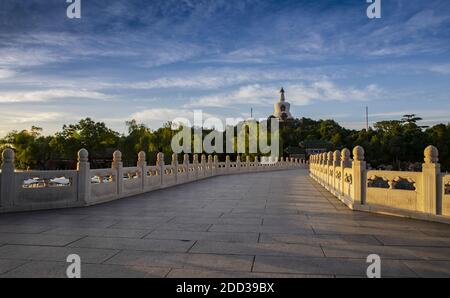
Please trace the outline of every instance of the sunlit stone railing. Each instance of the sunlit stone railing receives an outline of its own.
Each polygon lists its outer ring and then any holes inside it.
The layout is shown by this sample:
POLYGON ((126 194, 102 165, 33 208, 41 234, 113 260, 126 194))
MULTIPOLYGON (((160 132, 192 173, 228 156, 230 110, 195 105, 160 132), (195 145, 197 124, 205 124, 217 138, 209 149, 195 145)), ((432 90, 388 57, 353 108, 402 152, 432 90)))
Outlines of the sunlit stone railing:
POLYGON ((81 149, 78 153, 77 170, 61 171, 19 171, 14 168, 14 151, 8 148, 2 152, 2 162, 0 176, 0 212, 6 212, 32 210, 86 206, 110 201, 177 185, 221 175, 292 169, 299 168, 307 168, 307 161, 299 159, 287 158, 272 161, 264 157, 261 162, 257 156, 252 162, 248 156, 245 161, 241 161, 239 155, 233 163, 227 155, 225 162, 219 162, 218 156, 194 155, 191 162, 187 153, 183 157, 183 161, 179 163, 177 154, 173 154, 171 164, 164 164, 164 153, 158 153, 156 165, 147 165, 145 152, 139 152, 136 166, 130 167, 123 167, 121 151, 114 151, 111 167, 106 169, 90 169, 87 150, 81 149))
POLYGON ((428 146, 424 152, 424 161, 421 172, 391 171, 367 170, 366 163, 364 159, 364 149, 358 146, 353 149, 353 159, 350 159, 350 151, 346 149, 325 153, 311 155, 309 159, 310 176, 343 202, 351 209, 396 215, 414 218, 450 223, 450 176, 441 173, 438 161, 438 150, 433 146, 428 146))

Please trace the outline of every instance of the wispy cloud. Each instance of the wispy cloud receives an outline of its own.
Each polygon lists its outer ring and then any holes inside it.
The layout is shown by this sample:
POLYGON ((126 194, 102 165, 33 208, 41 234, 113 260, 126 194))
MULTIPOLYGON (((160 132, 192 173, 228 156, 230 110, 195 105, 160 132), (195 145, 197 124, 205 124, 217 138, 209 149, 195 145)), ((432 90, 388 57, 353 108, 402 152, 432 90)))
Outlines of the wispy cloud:
POLYGON ((15 75, 15 71, 8 69, 1 69, 0 67, 0 79, 10 78, 14 76, 15 75))
POLYGON ((105 94, 96 91, 80 90, 54 89, 50 89, 48 90, 36 91, 4 92, 0 92, 0 103, 8 103, 31 102, 44 102, 52 100, 57 100, 74 99, 72 98, 81 99, 104 100, 111 98, 111 97, 105 94))
MULTIPOLYGON (((340 87, 330 81, 318 81, 308 84, 288 84, 284 86, 286 90, 287 100, 296 105, 308 105, 315 101, 337 101, 341 102, 354 101, 366 101, 381 95, 382 91, 377 85, 371 84, 364 88, 346 87, 340 87)), ((211 95, 193 99, 184 106, 189 107, 225 107, 235 105, 271 105, 277 100, 279 96, 277 92, 281 86, 252 84, 240 87, 239 89, 231 92, 211 95)))
POLYGON ((436 73, 446 75, 450 75, 450 63, 447 64, 433 65, 429 67, 429 70, 436 73))

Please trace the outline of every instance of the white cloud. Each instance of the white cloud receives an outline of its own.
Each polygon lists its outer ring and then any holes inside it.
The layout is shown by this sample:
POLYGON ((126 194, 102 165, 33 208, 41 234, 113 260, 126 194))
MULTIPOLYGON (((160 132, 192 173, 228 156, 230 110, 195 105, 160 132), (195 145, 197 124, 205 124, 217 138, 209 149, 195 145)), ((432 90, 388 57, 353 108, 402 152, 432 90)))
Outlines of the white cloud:
POLYGON ((0 49, 0 65, 12 67, 21 67, 38 66, 54 62, 60 62, 66 60, 63 56, 57 55, 53 52, 49 50, 45 49, 33 48, 21 48, 19 46, 12 48, 6 48, 0 49))
POLYGON ((94 91, 82 90, 60 89, 48 89, 50 90, 28 91, 22 91, 4 92, 0 92, 0 103, 7 103, 30 102, 45 102, 50 100, 59 99, 77 98, 84 99, 105 100, 111 97, 107 95, 99 92, 94 91))
MULTIPOLYGON (((164 123, 168 121, 173 121, 177 119, 181 119, 181 118, 189 120, 190 123, 194 123, 194 110, 183 109, 167 108, 154 108, 152 109, 148 109, 137 112, 131 115, 129 119, 134 119, 139 122, 147 124, 159 124, 164 123)), ((207 118, 216 117, 218 116, 212 114, 203 112, 203 121, 207 118)))
POLYGON ((252 85, 242 86, 238 90, 227 93, 216 94, 214 95, 201 97, 201 98, 191 100, 185 107, 224 107, 232 105, 246 104, 265 105, 270 104, 269 98, 276 96, 275 89, 267 87, 263 87, 257 83, 252 85))
POLYGON ((108 88, 112 87, 128 89, 149 89, 178 88, 189 89, 208 90, 223 87, 249 83, 255 84, 277 80, 289 81, 301 79, 307 81, 325 79, 326 77, 320 69, 309 69, 305 70, 291 69, 288 70, 275 68, 269 69, 223 68, 225 69, 204 69, 200 71, 191 72, 184 74, 179 74, 172 76, 167 76, 145 81, 113 83, 107 82, 97 84, 97 87, 104 88, 108 88))
POLYGON ((16 74, 15 73, 13 70, 7 69, 1 69, 0 67, 0 79, 3 79, 12 77, 16 74))
POLYGON ((39 123, 56 121, 65 120, 69 118, 74 118, 67 113, 61 112, 47 112, 25 111, 17 111, 15 112, 1 113, 2 121, 8 122, 8 124, 24 124, 28 123, 32 125, 39 123))
POLYGON ((56 132, 60 128, 62 124, 66 124, 71 121, 77 121, 81 118, 79 116, 68 112, 55 110, 49 111, 37 110, 33 108, 28 109, 24 108, 19 108, 11 107, 6 109, 1 107, 0 112, 0 138, 13 130, 19 130, 28 129, 32 126, 44 127, 44 133, 49 134, 56 132))
MULTIPOLYGON (((369 85, 364 88, 346 87, 338 87, 335 83, 328 81, 318 81, 307 85, 303 84, 289 84, 285 85, 286 95, 287 100, 293 104, 298 105, 306 105, 310 104, 314 101, 340 101, 344 102, 353 101, 366 101, 380 96, 382 92, 380 88, 373 84, 369 85)), ((240 87, 237 91, 206 96, 197 99, 193 99, 184 107, 223 107, 235 105, 249 104, 258 105, 269 105, 277 101, 279 97, 278 92, 280 86, 262 86, 258 84, 254 84, 240 87)))
POLYGON ((429 69, 430 71, 441 74, 446 75, 450 75, 450 63, 448 64, 444 64, 431 66, 429 69))

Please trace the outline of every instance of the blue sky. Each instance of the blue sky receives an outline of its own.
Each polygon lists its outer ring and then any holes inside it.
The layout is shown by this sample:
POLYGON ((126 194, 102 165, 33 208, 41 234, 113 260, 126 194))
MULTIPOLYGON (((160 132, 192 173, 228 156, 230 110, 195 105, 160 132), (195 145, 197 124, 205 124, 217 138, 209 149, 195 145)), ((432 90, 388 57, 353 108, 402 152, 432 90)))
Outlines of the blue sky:
POLYGON ((369 105, 371 122, 387 119, 397 119, 407 113, 416 113, 424 118, 423 124, 446 123, 450 121, 450 0, 382 0, 382 18, 371 20, 366 17, 366 0, 327 1, 239 0, 156 0, 103 1, 82 0, 82 19, 67 19, 65 0, 0 0, 0 137, 13 129, 24 129, 36 125, 44 128, 46 134, 59 130, 64 123, 73 123, 84 117, 91 117, 125 133, 124 122, 133 118, 154 128, 176 117, 192 117, 193 109, 201 109, 205 114, 221 117, 249 117, 252 106, 256 117, 268 117, 273 111, 273 104, 278 98, 278 90, 283 85, 294 116, 317 119, 332 118, 348 128, 364 128, 364 108, 369 105))

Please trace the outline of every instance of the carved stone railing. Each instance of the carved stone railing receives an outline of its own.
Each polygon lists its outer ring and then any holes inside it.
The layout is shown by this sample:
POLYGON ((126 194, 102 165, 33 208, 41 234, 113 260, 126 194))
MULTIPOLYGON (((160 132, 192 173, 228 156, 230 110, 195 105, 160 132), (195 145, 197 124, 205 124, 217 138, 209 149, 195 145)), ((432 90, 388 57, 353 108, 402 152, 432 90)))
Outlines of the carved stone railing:
POLYGON ((442 180, 442 206, 441 204, 442 210, 442 214, 448 216, 450 216, 450 175, 442 175, 441 182, 442 180))
POLYGON ((347 148, 340 151, 311 155, 309 161, 310 176, 318 182, 352 209, 357 210, 374 212, 442 222, 450 224, 450 175, 445 175, 440 172, 440 166, 438 162, 438 150, 432 146, 428 146, 424 152, 424 162, 422 166, 422 172, 414 172, 367 170, 364 158, 364 151, 362 147, 358 146, 353 149, 353 160, 350 159, 350 152, 347 148))
POLYGON ((145 152, 139 152, 136 166, 130 167, 123 167, 121 151, 114 151, 111 168, 103 169, 91 169, 88 160, 88 152, 82 148, 78 153, 77 170, 61 171, 17 171, 14 167, 14 151, 8 148, 2 152, 2 162, 0 176, 0 212, 5 212, 86 206, 114 200, 159 189, 221 175, 303 168, 307 169, 307 161, 298 159, 285 159, 275 162, 260 162, 257 157, 252 162, 248 156, 245 161, 241 161, 238 155, 236 162, 231 162, 228 155, 224 162, 219 162, 218 156, 194 155, 191 163, 187 154, 183 156, 183 162, 179 164, 177 155, 173 153, 171 164, 164 164, 164 154, 158 152, 156 165, 147 165, 145 152))

